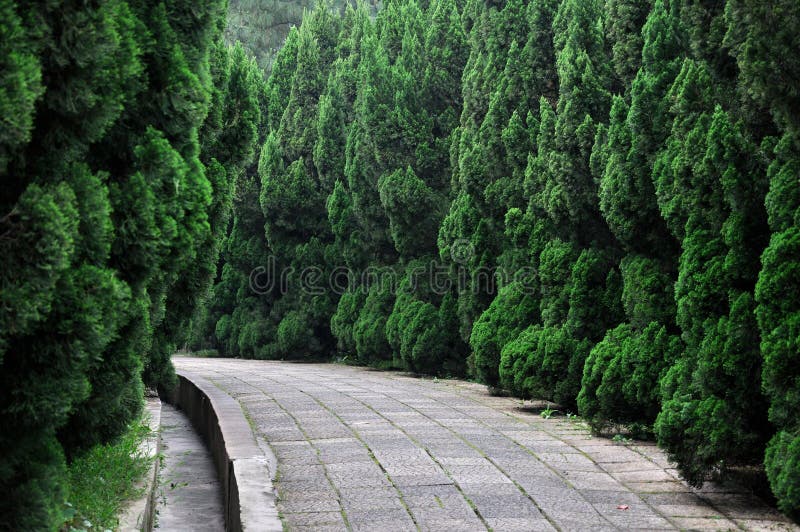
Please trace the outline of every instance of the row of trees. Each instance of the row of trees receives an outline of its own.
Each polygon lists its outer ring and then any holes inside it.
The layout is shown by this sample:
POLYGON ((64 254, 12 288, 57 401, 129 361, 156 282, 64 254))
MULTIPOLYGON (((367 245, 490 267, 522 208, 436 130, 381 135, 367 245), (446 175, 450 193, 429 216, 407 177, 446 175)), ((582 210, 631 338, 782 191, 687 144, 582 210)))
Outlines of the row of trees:
POLYGON ((654 434, 693 485, 741 467, 764 463, 775 495, 786 513, 800 510, 800 386, 800 185, 800 65, 793 54, 800 46, 800 6, 793 0, 750 1, 628 0, 396 0, 387 2, 374 21, 363 4, 339 16, 321 5, 290 32, 267 82, 268 112, 259 164, 242 183, 219 277, 194 337, 196 346, 215 346, 226 355, 262 358, 314 358, 348 355, 365 364, 436 374, 467 375, 522 396, 544 398, 578 410, 598 431, 617 424, 654 434), (271 266, 274 273, 312 271, 324 280, 344 267, 351 272, 390 272, 394 275, 350 276, 345 290, 311 290, 301 275, 290 276, 267 294, 252 288, 254 268, 271 266), (417 282, 443 272, 450 283, 417 282))
MULTIPOLYGON (((305 11, 314 7, 316 0, 229 0, 227 25, 225 29, 225 40, 230 43, 241 43, 250 54, 254 56, 265 76, 269 74, 275 57, 282 46, 290 29, 295 26, 299 26, 305 11)), ((328 5, 334 9, 341 10, 347 5, 353 3, 349 0, 331 0, 328 5)), ((372 14, 377 10, 378 0, 369 0, 372 14)))
POLYGON ((141 411, 144 386, 171 386, 175 374, 168 359, 185 332, 197 300, 214 278, 220 237, 225 234, 229 220, 233 184, 253 157, 263 104, 261 72, 241 47, 227 47, 222 40, 227 4, 224 0, 112 0, 103 2, 1 1, 0 6, 0 243, 0 487, 0 530, 53 530, 63 524, 69 487, 65 483, 65 462, 97 444, 114 440, 141 411))

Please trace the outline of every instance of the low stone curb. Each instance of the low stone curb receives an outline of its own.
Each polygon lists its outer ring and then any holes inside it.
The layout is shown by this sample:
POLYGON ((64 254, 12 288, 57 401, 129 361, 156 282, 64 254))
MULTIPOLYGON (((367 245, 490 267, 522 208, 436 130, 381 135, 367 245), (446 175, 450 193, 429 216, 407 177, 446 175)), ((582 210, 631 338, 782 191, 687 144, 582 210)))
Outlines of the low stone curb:
POLYGON ((152 465, 140 485, 143 489, 143 495, 125 506, 119 520, 118 530, 125 532, 141 531, 150 532, 153 528, 157 480, 160 464, 158 457, 160 450, 160 433, 161 401, 157 398, 146 398, 145 410, 149 416, 150 435, 143 441, 140 448, 144 454, 152 459, 152 465))
POLYGON ((282 531, 283 527, 277 511, 275 494, 269 465, 274 463, 274 457, 268 455, 269 451, 259 447, 239 402, 204 378, 187 371, 179 370, 177 387, 166 400, 183 410, 207 445, 212 455, 223 490, 225 520, 226 530, 234 532, 243 531, 282 531))

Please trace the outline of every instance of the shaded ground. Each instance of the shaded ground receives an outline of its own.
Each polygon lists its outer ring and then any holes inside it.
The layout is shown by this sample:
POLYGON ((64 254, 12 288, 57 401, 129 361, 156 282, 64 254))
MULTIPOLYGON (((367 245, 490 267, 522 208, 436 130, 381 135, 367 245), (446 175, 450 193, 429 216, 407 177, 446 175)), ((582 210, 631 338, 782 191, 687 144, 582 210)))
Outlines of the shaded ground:
POLYGON ((165 531, 224 531, 224 522, 221 485, 218 480, 211 456, 200 437, 194 430, 189 420, 183 413, 167 403, 163 403, 161 413, 162 463, 156 495, 156 528, 165 531))
POLYGON ((331 364, 302 364, 224 359, 174 358, 175 365, 206 378, 240 402, 261 443, 270 446, 278 460, 278 507, 288 530, 559 530, 706 529, 798 530, 781 515, 741 488, 708 484, 702 491, 693 490, 679 480, 662 452, 650 443, 620 443, 592 436, 583 423, 561 417, 548 419, 520 408, 520 400, 489 396, 483 386, 461 381, 419 379, 391 373, 331 364))

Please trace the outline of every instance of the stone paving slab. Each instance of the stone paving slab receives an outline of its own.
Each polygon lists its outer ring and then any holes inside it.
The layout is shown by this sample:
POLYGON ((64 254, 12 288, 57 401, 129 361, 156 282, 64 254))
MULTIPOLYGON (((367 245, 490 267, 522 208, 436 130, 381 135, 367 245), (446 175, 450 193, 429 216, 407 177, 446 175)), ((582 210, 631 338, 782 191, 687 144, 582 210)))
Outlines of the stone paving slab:
POLYGON ((490 396, 483 386, 462 381, 413 378, 407 375, 339 365, 176 357, 175 366, 201 376, 239 401, 260 443, 270 447, 279 461, 277 475, 278 507, 286 530, 416 531, 469 530, 800 530, 796 525, 741 487, 709 484, 700 491, 681 482, 664 453, 649 442, 621 443, 593 436, 581 420, 558 417, 544 419, 516 399, 490 396))

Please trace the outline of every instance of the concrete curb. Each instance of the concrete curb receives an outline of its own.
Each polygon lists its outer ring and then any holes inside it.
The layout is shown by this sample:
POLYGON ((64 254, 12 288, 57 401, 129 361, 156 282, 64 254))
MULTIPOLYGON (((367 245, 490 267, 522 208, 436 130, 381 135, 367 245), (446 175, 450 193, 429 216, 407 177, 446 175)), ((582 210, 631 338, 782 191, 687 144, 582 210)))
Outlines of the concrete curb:
POLYGON ((274 464, 274 457, 270 456, 257 444, 251 428, 243 413, 240 403, 204 378, 184 370, 178 370, 178 386, 166 400, 183 410, 207 445, 212 455, 223 490, 226 530, 233 532, 244 531, 282 531, 283 527, 277 511, 275 493, 270 472, 270 464, 274 464))
POLYGON ((124 508, 119 520, 118 530, 126 532, 141 531, 150 532, 153 528, 156 490, 160 464, 158 457, 161 447, 160 431, 161 401, 157 398, 146 398, 145 410, 150 416, 149 421, 151 435, 142 442, 141 450, 154 460, 147 474, 140 484, 144 489, 143 496, 131 502, 124 508))

